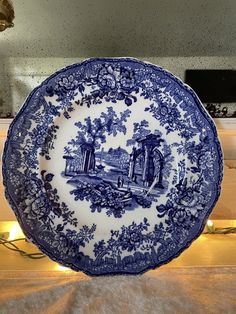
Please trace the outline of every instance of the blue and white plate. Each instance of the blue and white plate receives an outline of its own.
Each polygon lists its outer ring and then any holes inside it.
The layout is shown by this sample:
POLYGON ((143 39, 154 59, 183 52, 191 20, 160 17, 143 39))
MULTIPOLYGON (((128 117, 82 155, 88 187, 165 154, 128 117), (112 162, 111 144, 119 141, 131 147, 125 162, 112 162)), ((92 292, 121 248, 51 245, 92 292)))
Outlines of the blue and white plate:
POLYGON ((27 237, 52 259, 77 271, 82 271, 90 275, 117 274, 138 274, 166 263, 176 257, 198 237, 219 196, 222 177, 222 154, 214 124, 193 91, 170 73, 154 65, 130 58, 101 58, 88 60, 63 69, 50 77, 31 93, 10 127, 3 157, 3 172, 6 196, 17 217, 19 222, 27 237))

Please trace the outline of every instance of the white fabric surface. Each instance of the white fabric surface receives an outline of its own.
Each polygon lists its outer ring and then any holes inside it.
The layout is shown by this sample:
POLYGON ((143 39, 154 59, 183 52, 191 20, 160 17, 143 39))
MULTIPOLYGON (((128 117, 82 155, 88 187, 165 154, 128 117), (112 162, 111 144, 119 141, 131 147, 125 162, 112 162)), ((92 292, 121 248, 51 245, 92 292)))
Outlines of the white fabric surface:
POLYGON ((146 314, 186 314, 201 314, 205 313, 212 314, 236 314, 236 267, 190 267, 186 268, 161 268, 141 276, 94 277, 90 278, 80 273, 68 272, 24 272, 0 271, 0 314, 26 314, 30 313, 39 314, 81 314, 135 314, 139 313, 146 314))

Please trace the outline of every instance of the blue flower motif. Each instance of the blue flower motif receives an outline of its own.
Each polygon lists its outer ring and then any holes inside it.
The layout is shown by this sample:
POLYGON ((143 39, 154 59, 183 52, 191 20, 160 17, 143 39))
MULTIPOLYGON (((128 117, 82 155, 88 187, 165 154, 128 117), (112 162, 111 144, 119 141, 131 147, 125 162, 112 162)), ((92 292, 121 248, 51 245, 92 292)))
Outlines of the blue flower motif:
POLYGON ((104 89, 115 89, 117 86, 118 74, 112 66, 105 66, 100 70, 98 74, 98 78, 99 86, 100 86, 104 89))
POLYGON ((189 212, 185 209, 182 209, 174 208, 168 212, 169 216, 169 217, 174 224, 175 225, 181 228, 185 228, 189 229, 190 228, 191 216, 189 212))
POLYGON ((142 243, 144 238, 141 231, 137 228, 128 228, 120 235, 119 240, 121 243, 122 250, 132 251, 138 249, 141 244, 142 243))
POLYGON ((57 87, 58 89, 61 88, 68 90, 73 90, 77 88, 78 84, 79 84, 77 79, 74 78, 74 74, 73 76, 72 74, 67 77, 62 77, 58 82, 58 87, 57 87))
POLYGON ((135 86, 136 88, 136 81, 134 72, 131 70, 125 69, 127 68, 122 68, 120 74, 120 85, 123 90, 131 91, 135 86))
POLYGON ((34 195, 34 200, 29 204, 30 214, 33 215, 37 216, 39 219, 44 216, 49 214, 51 207, 46 196, 45 198, 45 195, 42 195, 41 191, 34 195))
MULTIPOLYGON (((66 255, 65 254, 69 255, 69 251, 70 247, 69 244, 68 239, 65 234, 61 233, 56 233, 54 236, 53 241, 52 239, 52 244, 51 244, 54 249, 60 251, 61 256, 62 255, 66 255)), ((75 251, 74 254, 72 255, 75 255, 75 251)), ((71 256, 71 251, 70 254, 71 256)))
POLYGON ((174 131, 175 127, 177 129, 182 129, 183 122, 181 118, 180 112, 178 110, 176 105, 170 105, 159 103, 161 104, 151 104, 149 108, 148 106, 145 110, 151 112, 155 118, 159 120, 161 125, 166 127, 167 133, 174 131))
POLYGON ((44 127, 39 125, 36 129, 32 131, 32 136, 34 136, 36 145, 40 146, 44 144, 45 140, 45 138, 47 135, 47 129, 44 127))
POLYGON ((204 154, 200 155, 199 159, 198 162, 199 160, 199 165, 201 169, 206 170, 204 169, 209 169, 213 168, 214 162, 214 158, 212 156, 211 152, 209 151, 205 152, 204 154))

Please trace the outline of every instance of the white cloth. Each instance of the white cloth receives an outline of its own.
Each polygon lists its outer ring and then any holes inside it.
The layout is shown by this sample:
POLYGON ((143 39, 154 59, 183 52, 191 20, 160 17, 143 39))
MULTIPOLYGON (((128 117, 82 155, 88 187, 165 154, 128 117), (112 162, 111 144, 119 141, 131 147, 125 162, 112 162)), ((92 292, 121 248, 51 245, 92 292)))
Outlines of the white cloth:
POLYGON ((211 314, 236 314, 236 267, 201 267, 171 268, 164 267, 140 276, 130 276, 96 277, 90 278, 80 273, 70 272, 59 272, 31 271, 27 272, 21 271, 14 272, 10 271, 0 271, 0 314, 13 314, 17 313, 24 314, 92 314, 135 314, 139 313, 146 314, 199 314, 207 313, 211 314))

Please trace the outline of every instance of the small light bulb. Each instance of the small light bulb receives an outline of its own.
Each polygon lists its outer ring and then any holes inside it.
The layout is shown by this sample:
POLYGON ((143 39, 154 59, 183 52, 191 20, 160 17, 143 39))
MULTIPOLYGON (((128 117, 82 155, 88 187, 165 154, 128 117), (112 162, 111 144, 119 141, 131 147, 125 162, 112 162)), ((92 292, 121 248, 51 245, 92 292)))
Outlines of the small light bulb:
POLYGON ((56 265, 56 270, 63 271, 70 271, 70 268, 63 266, 59 264, 56 265))
POLYGON ((9 233, 8 241, 9 239, 10 241, 15 239, 25 237, 18 223, 16 222, 14 222, 11 226, 9 233))
POLYGON ((215 228, 214 224, 212 220, 208 220, 207 223, 207 229, 209 233, 214 233, 215 229, 215 228))
POLYGON ((212 227, 214 224, 212 220, 208 220, 207 222, 207 226, 210 227, 212 227))

